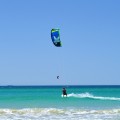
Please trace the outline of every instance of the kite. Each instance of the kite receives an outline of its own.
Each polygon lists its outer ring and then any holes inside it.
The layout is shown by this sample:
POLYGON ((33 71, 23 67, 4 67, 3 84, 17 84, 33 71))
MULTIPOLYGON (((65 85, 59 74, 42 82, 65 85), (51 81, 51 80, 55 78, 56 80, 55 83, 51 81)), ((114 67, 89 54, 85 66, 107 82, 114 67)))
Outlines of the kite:
POLYGON ((59 76, 57 76, 57 79, 59 79, 59 76))
POLYGON ((53 44, 57 47, 61 47, 62 45, 60 40, 60 36, 59 29, 52 29, 51 32, 51 37, 53 44))

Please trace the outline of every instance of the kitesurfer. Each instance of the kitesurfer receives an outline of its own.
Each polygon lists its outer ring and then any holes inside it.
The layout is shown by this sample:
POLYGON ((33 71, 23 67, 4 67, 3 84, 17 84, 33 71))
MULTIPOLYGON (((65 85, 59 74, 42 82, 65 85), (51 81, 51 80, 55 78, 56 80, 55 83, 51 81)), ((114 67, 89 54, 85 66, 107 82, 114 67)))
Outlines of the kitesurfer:
POLYGON ((63 96, 64 98, 64 94, 67 98, 67 93, 65 88, 62 89, 63 96))

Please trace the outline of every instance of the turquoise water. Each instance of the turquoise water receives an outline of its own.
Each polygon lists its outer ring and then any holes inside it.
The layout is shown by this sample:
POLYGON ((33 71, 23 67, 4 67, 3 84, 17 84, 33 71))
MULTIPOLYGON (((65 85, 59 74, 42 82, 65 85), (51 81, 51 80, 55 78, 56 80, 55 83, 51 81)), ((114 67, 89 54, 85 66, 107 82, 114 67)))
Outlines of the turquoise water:
POLYGON ((1 86, 0 89, 0 120, 17 120, 15 119, 24 120, 42 120, 40 119, 47 120, 61 119, 66 120, 68 119, 73 120, 77 120, 81 119, 86 120, 98 120, 96 119, 103 120, 103 119, 110 120, 108 119, 115 120, 119 120, 120 116, 120 86, 1 86), (67 89, 68 97, 62 97, 62 87, 64 87, 67 89))

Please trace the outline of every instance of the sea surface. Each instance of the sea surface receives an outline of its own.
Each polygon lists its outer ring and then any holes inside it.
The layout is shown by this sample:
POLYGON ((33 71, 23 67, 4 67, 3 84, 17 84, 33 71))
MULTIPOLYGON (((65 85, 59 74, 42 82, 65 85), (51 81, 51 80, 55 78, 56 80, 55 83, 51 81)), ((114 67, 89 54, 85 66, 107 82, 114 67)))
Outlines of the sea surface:
POLYGON ((120 86, 0 86, 0 120, 120 120, 120 86), (68 95, 67 97, 62 97, 62 88, 65 87, 67 91, 68 95))

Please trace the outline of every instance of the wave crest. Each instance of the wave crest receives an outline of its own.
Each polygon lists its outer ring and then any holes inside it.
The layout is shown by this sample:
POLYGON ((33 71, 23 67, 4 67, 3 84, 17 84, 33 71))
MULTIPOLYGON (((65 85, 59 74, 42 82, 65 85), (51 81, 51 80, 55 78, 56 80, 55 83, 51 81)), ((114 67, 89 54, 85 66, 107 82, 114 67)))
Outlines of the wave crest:
POLYGON ((113 120, 118 120, 120 117, 120 109, 103 110, 90 110, 74 109, 65 109, 49 108, 28 108, 24 109, 0 109, 0 120, 19 120, 17 119, 22 120, 49 120, 47 119, 52 120, 62 120, 60 119, 65 120, 69 120, 67 119, 72 120, 78 119, 87 120, 95 120, 97 119, 102 120, 104 119, 109 120, 111 118, 113 120))

